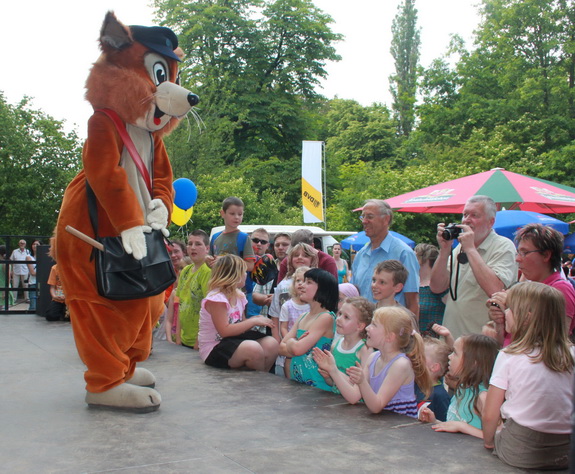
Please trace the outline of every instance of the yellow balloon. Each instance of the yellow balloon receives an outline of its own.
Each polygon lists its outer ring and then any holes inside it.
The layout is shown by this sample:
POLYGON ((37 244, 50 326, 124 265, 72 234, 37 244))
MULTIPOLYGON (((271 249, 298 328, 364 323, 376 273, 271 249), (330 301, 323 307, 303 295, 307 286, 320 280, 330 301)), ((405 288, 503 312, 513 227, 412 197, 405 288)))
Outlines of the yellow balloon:
POLYGON ((183 226, 188 222, 192 215, 193 211, 193 207, 187 210, 183 210, 174 204, 171 219, 173 223, 179 226, 183 226))

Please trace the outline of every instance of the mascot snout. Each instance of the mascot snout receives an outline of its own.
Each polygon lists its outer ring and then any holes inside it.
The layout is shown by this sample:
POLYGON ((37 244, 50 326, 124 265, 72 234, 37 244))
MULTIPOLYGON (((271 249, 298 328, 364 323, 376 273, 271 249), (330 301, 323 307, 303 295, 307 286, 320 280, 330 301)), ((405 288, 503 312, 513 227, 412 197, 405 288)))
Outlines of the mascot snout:
POLYGON ((172 82, 164 82, 158 86, 155 96, 156 107, 164 114, 179 118, 183 117, 190 111, 192 107, 198 104, 200 100, 198 96, 190 92, 186 89, 172 82))
POLYGON ((152 373, 136 365, 148 359, 152 338, 152 330, 164 308, 164 293, 131 300, 111 300, 99 293, 91 247, 64 230, 69 226, 94 239, 96 227, 100 237, 120 237, 125 250, 136 259, 146 257, 147 249, 144 234, 153 227, 167 236, 173 202, 172 169, 162 140, 199 101, 199 97, 178 84, 179 75, 178 66, 183 56, 174 31, 164 27, 124 26, 112 12, 106 15, 100 34, 101 55, 93 65, 86 83, 86 98, 95 110, 88 123, 88 133, 83 152, 83 168, 66 189, 56 229, 55 253, 70 312, 76 345, 80 356, 85 365, 86 401, 89 406, 143 412, 153 411, 159 408, 162 396, 154 389, 155 379, 152 373), (94 194, 97 210, 97 225, 92 224, 88 210, 87 182, 94 194))

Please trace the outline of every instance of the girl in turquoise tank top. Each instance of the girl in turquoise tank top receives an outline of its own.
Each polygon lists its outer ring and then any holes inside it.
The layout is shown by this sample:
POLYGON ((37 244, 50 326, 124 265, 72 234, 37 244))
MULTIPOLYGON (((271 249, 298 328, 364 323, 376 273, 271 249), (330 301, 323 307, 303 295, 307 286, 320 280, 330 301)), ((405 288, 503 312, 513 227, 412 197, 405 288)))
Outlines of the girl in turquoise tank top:
POLYGON ((307 271, 304 275, 305 280, 300 298, 304 302, 310 304, 310 311, 302 315, 297 322, 283 339, 280 345, 279 354, 291 358, 290 371, 290 378, 300 383, 331 392, 331 388, 318 371, 318 367, 312 356, 312 351, 314 347, 321 349, 330 349, 335 331, 335 317, 339 296, 338 286, 336 278, 325 270, 315 268, 307 271))
POLYGON ((482 414, 493 366, 499 350, 499 344, 493 338, 480 334, 472 334, 460 337, 455 341, 452 353, 449 357, 449 373, 454 377, 458 377, 458 382, 449 406, 445 422, 437 422, 434 413, 427 408, 422 409, 420 420, 435 423, 432 427, 435 431, 458 432, 471 435, 479 438, 483 438, 482 414))
POLYGON ((346 372, 349 367, 359 365, 373 352, 365 345, 366 327, 370 324, 375 306, 372 302, 362 297, 345 298, 336 320, 336 327, 339 338, 332 344, 331 351, 314 348, 313 353, 314 359, 318 365, 320 373, 335 393, 341 393, 349 403, 356 404, 361 398, 358 386, 352 385, 346 372))

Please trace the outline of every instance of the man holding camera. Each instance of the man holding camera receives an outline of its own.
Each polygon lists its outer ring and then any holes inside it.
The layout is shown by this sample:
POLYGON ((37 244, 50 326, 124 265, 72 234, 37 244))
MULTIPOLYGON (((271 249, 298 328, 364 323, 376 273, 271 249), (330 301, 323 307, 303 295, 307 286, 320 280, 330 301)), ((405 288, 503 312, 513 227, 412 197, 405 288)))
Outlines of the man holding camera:
POLYGON ((470 198, 464 206, 462 224, 446 227, 443 222, 438 225, 437 240, 440 248, 440 252, 431 273, 430 289, 435 293, 440 293, 450 288, 443 323, 450 330, 454 338, 473 333, 481 333, 482 327, 489 319, 485 305, 486 299, 496 292, 508 287, 517 280, 517 265, 515 261, 516 251, 512 241, 495 233, 492 228, 495 220, 496 206, 492 198, 477 195, 470 198), (460 242, 452 253, 452 242, 455 237, 460 242))

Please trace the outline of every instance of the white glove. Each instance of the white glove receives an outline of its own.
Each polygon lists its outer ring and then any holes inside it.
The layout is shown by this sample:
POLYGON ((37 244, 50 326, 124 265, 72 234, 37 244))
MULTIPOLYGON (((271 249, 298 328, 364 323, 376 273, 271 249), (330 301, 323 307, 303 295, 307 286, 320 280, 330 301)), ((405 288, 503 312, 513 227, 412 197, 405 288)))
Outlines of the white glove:
POLYGON ((168 211, 166 207, 161 199, 153 199, 148 206, 151 212, 149 212, 146 219, 151 228, 157 230, 161 230, 164 237, 168 237, 170 235, 167 228, 168 222, 168 211))
POLYGON ((121 232, 121 236, 124 249, 128 254, 132 254, 136 260, 140 260, 147 255, 147 250, 144 232, 148 233, 151 232, 151 227, 147 226, 137 226, 121 232))

